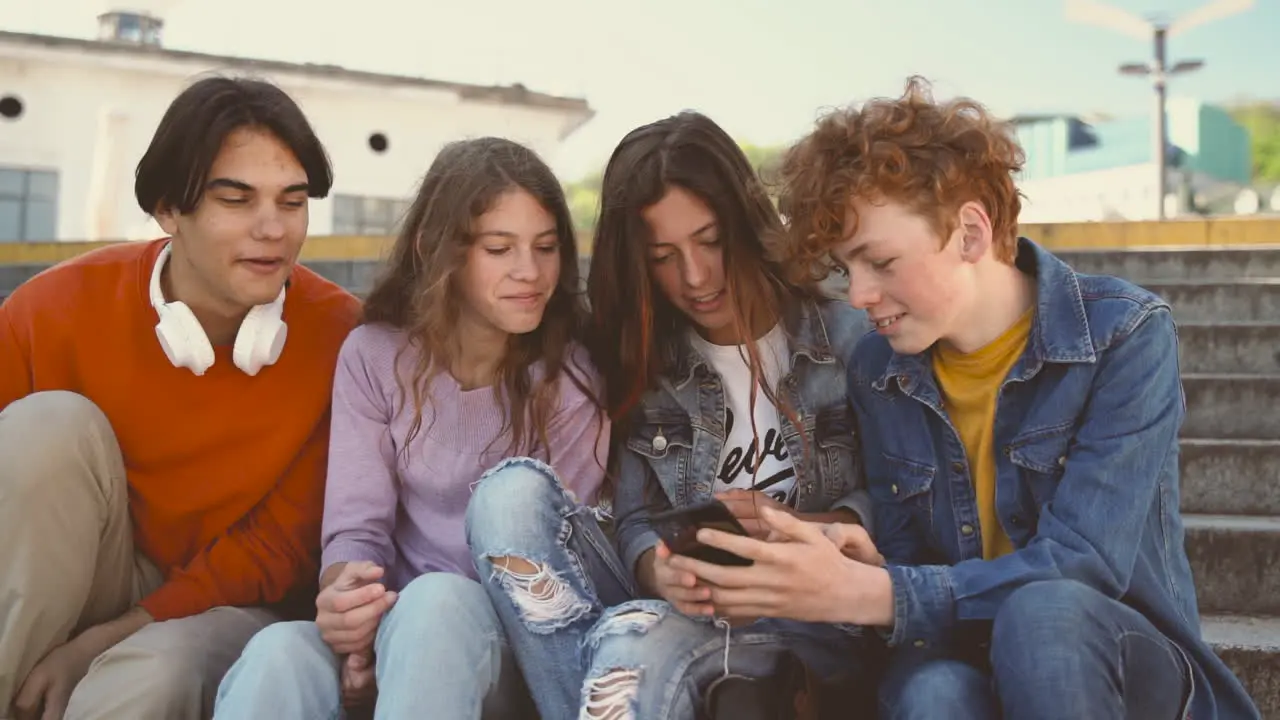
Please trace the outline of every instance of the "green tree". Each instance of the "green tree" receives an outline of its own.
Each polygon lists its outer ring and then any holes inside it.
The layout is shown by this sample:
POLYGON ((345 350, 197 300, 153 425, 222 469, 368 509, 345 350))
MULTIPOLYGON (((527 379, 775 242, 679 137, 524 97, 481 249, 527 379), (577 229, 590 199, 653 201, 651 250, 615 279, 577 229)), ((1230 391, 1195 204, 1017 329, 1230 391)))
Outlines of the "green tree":
POLYGON ((1232 117, 1249 131, 1251 138, 1255 181, 1268 182, 1280 182, 1280 106, 1273 102, 1258 102, 1240 106, 1232 110, 1232 117))
POLYGON ((565 188, 567 201, 576 226, 580 228, 593 226, 599 209, 599 196, 601 184, 601 173, 593 173, 576 181, 566 183, 565 188))
POLYGON ((598 171, 575 181, 564 184, 566 198, 578 238, 579 252, 583 254, 589 253, 591 242, 591 235, 599 212, 600 190, 602 178, 598 171))
MULTIPOLYGON (((596 171, 576 180, 563 183, 565 194, 578 236, 580 251, 585 254, 589 252, 594 227, 598 217, 602 179, 602 171, 596 171)), ((784 148, 777 146, 762 146, 751 143, 739 143, 745 155, 761 177, 769 184, 780 160, 784 148)))
POLYGON ((742 150, 758 173, 768 182, 772 180, 773 174, 776 170, 781 159, 784 148, 780 146, 761 146, 745 142, 740 144, 742 150))

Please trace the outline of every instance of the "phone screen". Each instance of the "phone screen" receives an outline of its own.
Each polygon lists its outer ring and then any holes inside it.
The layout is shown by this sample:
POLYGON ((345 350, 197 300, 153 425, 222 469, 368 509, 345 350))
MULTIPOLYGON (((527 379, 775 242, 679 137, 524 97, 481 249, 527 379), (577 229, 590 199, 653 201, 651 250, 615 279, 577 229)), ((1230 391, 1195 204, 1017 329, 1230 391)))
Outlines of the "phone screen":
POLYGON ((714 501, 660 513, 652 518, 654 528, 673 553, 683 555, 718 565, 749 566, 753 561, 723 550, 705 545, 697 541, 696 534, 699 528, 709 528, 728 533, 746 536, 745 530, 723 503, 714 501))

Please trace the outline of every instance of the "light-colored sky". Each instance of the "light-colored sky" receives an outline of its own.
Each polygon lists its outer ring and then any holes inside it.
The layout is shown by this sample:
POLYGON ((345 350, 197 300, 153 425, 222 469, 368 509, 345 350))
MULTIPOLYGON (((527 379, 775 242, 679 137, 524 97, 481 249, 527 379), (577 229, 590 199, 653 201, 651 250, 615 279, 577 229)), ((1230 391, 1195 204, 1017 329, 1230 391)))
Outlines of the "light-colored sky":
MULTIPOLYGON (((706 112, 741 140, 765 144, 788 141, 803 133, 821 108, 896 93, 911 72, 931 78, 939 95, 968 94, 1002 113, 1050 111, 1144 114, 1150 109, 1151 88, 1144 80, 1117 75, 1118 63, 1150 59, 1150 43, 1065 19, 1062 0, 788 0, 477 0, 368 0, 301 3, 282 0, 169 0, 164 43, 170 47, 241 56, 311 62, 485 84, 522 82, 531 89, 586 98, 599 114, 570 140, 553 163, 566 180, 599 168, 622 135, 635 126, 688 107, 706 112)), ((1172 92, 1217 101, 1245 97, 1280 98, 1280 0, 1260 0, 1246 13, 1196 28, 1170 42, 1170 59, 1204 58, 1206 67, 1173 83, 1172 92)), ((0 0, 0 29, 80 37, 94 36, 97 16, 111 0, 0 0)), ((1175 17, 1204 4, 1206 0, 1108 0, 1137 14, 1175 17)))

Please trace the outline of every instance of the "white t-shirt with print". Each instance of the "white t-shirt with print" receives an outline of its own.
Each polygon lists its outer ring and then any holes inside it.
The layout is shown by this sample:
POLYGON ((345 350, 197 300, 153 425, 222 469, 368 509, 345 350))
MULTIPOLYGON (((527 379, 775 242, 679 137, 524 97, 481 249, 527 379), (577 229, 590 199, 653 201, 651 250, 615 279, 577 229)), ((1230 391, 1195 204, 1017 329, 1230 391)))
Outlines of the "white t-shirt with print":
MULTIPOLYGON (((721 376, 726 402, 726 437, 712 490, 717 493, 732 489, 756 489, 793 508, 796 499, 794 466, 781 433, 780 413, 761 388, 755 385, 754 433, 750 417, 750 393, 753 389, 749 361, 745 346, 723 346, 710 343, 690 329, 691 342, 721 376)), ((776 395, 779 381, 788 367, 789 352, 783 328, 779 324, 756 343, 762 366, 762 378, 776 395)))

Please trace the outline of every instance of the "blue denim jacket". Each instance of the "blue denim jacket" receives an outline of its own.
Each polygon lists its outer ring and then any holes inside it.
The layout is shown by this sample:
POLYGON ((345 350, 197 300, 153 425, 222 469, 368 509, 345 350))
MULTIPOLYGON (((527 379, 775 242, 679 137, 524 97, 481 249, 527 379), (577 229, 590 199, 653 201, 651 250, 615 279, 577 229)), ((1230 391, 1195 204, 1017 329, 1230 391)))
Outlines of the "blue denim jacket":
MULTIPOLYGON (((617 522, 616 539, 624 565, 633 572, 638 558, 659 541, 648 520, 651 514, 672 507, 681 507, 710 498, 717 467, 725 439, 725 398, 719 373, 686 341, 669 365, 673 370, 642 398, 628 424, 628 436, 613 450, 618 483, 615 504, 617 522)), ((784 414, 780 415, 782 434, 796 469, 798 512, 827 512, 843 506, 870 520, 870 498, 862 488, 860 464, 855 451, 855 425, 845 386, 847 374, 843 359, 849 357, 857 340, 871 329, 866 314, 836 300, 797 302, 785 310, 783 322, 789 338, 790 368, 780 381, 780 392, 794 408, 802 427, 797 427, 784 414), (806 455, 802 434, 808 438, 809 451, 806 455)))
POLYGON ((849 392, 858 416, 868 488, 873 498, 878 547, 890 563, 896 618, 889 643, 924 647, 957 640, 967 621, 992 621, 1005 598, 1020 587, 1037 580, 1072 579, 1137 608, 1184 651, 1193 666, 1192 716, 1197 720, 1259 717, 1242 686, 1201 638, 1195 589, 1184 547, 1184 529, 1179 512, 1178 434, 1185 412, 1180 376, 1176 331, 1169 307, 1159 296, 1118 278, 1080 274, 1030 240, 1020 239, 1016 265, 1039 280, 1036 313, 1027 347, 1001 387, 995 422, 997 516, 1017 551, 983 562, 978 513, 963 446, 943 407, 928 352, 912 356, 895 355, 884 338, 871 335, 859 344, 850 363, 849 392))

